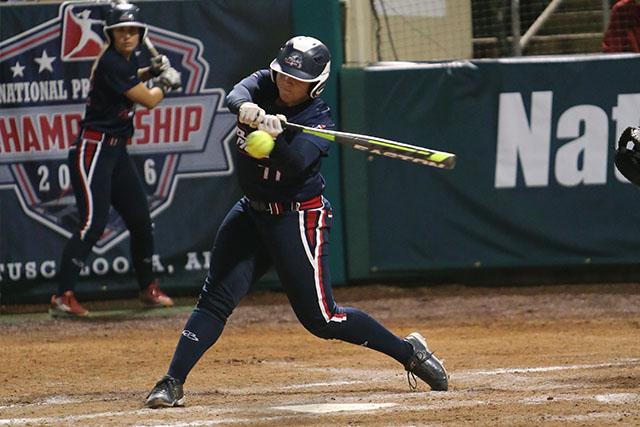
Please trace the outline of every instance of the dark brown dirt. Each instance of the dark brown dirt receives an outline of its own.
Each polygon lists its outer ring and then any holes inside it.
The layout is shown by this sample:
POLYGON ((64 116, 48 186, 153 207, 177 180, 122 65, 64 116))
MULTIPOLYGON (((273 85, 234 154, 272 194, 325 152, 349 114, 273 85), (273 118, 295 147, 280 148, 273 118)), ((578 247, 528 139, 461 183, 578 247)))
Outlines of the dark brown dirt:
POLYGON ((86 303, 93 316, 81 321, 49 319, 45 307, 7 307, 0 319, 0 425, 177 425, 188 426, 213 425, 364 425, 398 426, 411 425, 640 425, 640 285, 634 284, 492 288, 455 286, 417 287, 366 286, 334 290, 338 303, 363 309, 400 336, 419 330, 444 362, 450 375, 450 391, 434 392, 421 382, 416 391, 410 391, 403 368, 390 358, 366 348, 316 338, 299 326, 283 294, 272 292, 252 292, 230 318, 224 334, 192 371, 185 387, 186 407, 156 410, 144 409, 144 396, 167 370, 180 332, 196 300, 183 298, 175 308, 148 311, 140 308, 137 301, 86 303))

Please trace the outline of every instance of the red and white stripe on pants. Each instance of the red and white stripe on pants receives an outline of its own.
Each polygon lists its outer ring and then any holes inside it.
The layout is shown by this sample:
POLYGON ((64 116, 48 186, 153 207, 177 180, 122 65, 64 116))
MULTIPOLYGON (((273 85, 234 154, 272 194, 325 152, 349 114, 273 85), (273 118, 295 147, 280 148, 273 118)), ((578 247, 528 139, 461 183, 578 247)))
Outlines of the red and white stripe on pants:
POLYGON ((77 161, 77 166, 82 184, 82 190, 86 203, 86 210, 85 217, 81 218, 80 237, 84 240, 87 232, 91 227, 94 215, 94 200, 93 193, 91 189, 91 184, 93 176, 100 154, 102 146, 100 140, 86 139, 84 134, 77 147, 78 152, 77 161))
POLYGON ((321 259, 324 240, 323 233, 327 216, 332 213, 323 207, 315 209, 302 210, 298 212, 300 238, 308 260, 313 269, 316 294, 319 308, 326 322, 342 322, 347 320, 346 313, 336 314, 332 315, 326 301, 323 279, 323 275, 321 259))

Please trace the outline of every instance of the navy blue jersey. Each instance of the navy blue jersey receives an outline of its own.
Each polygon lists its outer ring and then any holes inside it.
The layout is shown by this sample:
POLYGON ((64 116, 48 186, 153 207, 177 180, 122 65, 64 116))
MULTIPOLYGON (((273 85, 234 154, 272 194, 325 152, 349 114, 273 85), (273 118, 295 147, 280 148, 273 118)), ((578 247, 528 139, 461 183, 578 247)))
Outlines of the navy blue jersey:
POLYGON ((90 91, 86 106, 85 115, 79 126, 83 128, 90 128, 113 136, 129 138, 133 135, 134 129, 133 125, 134 103, 126 97, 123 93, 140 83, 137 73, 139 65, 135 51, 128 60, 112 48, 108 48, 100 58, 96 68, 93 73, 90 91))
MULTIPOLYGON (((281 202, 304 201, 322 194, 325 188, 325 181, 320 171, 322 158, 327 156, 331 144, 329 140, 312 135, 286 130, 276 138, 274 150, 267 159, 255 159, 245 152, 246 136, 255 129, 245 124, 238 123, 237 132, 237 146, 236 165, 240 186, 245 195, 252 200, 264 202, 281 202)), ((326 128, 334 128, 329 106, 318 98, 310 99, 302 104, 292 107, 282 107, 275 105, 278 94, 277 86, 271 79, 269 70, 260 70, 239 82, 227 96, 228 107, 232 112, 237 113, 241 104, 245 102, 252 102, 257 104, 269 114, 283 114, 289 122, 311 127, 326 128)))

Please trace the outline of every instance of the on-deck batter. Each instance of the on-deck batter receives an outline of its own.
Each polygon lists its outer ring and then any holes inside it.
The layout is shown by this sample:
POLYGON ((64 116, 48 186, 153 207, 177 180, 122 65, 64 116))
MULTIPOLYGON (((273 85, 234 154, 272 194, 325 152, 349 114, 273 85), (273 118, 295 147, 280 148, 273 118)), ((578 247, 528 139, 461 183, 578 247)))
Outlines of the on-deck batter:
POLYGON ((173 305, 173 301, 158 288, 157 280, 153 276, 151 260, 153 253, 152 225, 145 191, 128 154, 127 144, 134 132, 133 119, 136 102, 150 109, 161 101, 168 90, 180 88, 180 76, 170 65, 167 56, 159 56, 152 59, 150 67, 140 68, 135 52, 146 35, 146 26, 142 19, 139 8, 131 4, 114 5, 108 12, 104 29, 107 44, 94 63, 91 75, 91 85, 84 116, 80 123, 81 130, 70 148, 68 157, 71 180, 79 213, 80 225, 64 248, 58 280, 57 294, 52 296, 50 310, 51 316, 86 316, 89 312, 76 301, 74 288, 81 269, 93 246, 106 228, 111 204, 118 211, 130 232, 131 254, 142 301, 148 304, 162 306, 173 305), (149 89, 142 82, 158 76, 153 88, 149 89))

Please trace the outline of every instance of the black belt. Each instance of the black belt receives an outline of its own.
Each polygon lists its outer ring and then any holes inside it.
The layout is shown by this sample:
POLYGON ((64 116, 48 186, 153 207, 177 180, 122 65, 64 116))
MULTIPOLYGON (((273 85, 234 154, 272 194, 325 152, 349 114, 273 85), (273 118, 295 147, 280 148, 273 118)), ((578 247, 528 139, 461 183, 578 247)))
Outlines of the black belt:
POLYGON ((247 199, 251 208, 259 212, 263 212, 275 215, 290 211, 297 211, 301 210, 319 208, 323 206, 322 196, 318 196, 303 202, 296 201, 290 202, 263 202, 247 199))

